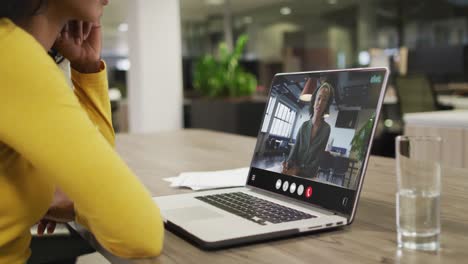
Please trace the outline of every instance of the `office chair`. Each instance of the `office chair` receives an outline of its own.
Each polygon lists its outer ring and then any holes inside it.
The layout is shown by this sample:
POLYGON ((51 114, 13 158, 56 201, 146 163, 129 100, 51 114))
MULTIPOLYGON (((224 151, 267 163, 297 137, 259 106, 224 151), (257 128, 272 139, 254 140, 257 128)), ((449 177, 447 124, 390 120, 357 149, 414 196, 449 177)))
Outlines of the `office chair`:
POLYGON ((86 241, 74 230, 69 226, 64 224, 56 226, 58 230, 61 225, 65 231, 57 232, 53 235, 37 236, 34 228, 33 236, 31 242, 31 256, 27 263, 28 264, 75 264, 79 256, 95 252, 95 249, 91 247, 87 241, 86 241))
POLYGON ((324 151, 320 157, 318 172, 320 177, 320 173, 324 174, 326 178, 326 181, 329 181, 329 179, 333 172, 333 168, 334 158, 329 152, 325 151, 324 151))
POLYGON ((426 76, 419 74, 404 76, 400 76, 396 77, 395 81, 397 94, 399 102, 401 116, 407 113, 419 112, 423 112, 443 110, 449 110, 454 108, 439 104, 431 83, 426 76))
MULTIPOLYGON (((348 171, 350 161, 349 158, 343 157, 335 157, 334 162, 334 169, 332 177, 332 182, 334 177, 335 179, 341 179, 341 183, 338 185, 344 186, 345 184, 346 174, 348 171)), ((349 186, 349 181, 348 184, 349 186)))

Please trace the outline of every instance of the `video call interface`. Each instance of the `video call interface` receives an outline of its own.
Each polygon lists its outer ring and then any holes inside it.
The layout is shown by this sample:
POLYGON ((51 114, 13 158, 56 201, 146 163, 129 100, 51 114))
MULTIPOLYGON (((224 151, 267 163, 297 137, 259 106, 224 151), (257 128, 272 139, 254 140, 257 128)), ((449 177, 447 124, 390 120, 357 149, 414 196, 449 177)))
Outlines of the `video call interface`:
POLYGON ((346 72, 338 72, 286 75, 276 76, 273 83, 269 100, 259 135, 251 167, 286 175, 296 176, 308 180, 351 190, 357 190, 362 167, 367 152, 372 131, 376 116, 376 109, 385 75, 383 71, 351 71, 346 72))

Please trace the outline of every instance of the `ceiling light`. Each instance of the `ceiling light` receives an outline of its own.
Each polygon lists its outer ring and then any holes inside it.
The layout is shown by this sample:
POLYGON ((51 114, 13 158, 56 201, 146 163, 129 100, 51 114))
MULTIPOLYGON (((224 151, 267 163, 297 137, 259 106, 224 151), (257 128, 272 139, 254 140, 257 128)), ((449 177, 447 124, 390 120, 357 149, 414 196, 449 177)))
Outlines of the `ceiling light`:
POLYGON ((358 57, 358 61, 361 66, 366 66, 370 64, 371 59, 370 55, 368 51, 360 51, 358 57))
POLYGON ((391 128, 393 125, 393 120, 389 119, 387 119, 384 121, 384 125, 389 128, 391 128))
POLYGON ((328 2, 330 5, 334 5, 338 3, 338 0, 328 0, 328 2))
POLYGON ((129 60, 130 59, 119 59, 118 61, 117 59, 116 65, 116 69, 122 71, 127 71, 131 68, 131 64, 129 60))
POLYGON ((224 4, 224 0, 205 0, 205 3, 208 5, 220 5, 224 4))
POLYGON ((290 15, 292 12, 291 8, 287 7, 283 7, 280 9, 280 13, 283 15, 290 15))
POLYGON ((121 32, 127 32, 129 27, 127 23, 122 23, 118 26, 118 30, 121 32))

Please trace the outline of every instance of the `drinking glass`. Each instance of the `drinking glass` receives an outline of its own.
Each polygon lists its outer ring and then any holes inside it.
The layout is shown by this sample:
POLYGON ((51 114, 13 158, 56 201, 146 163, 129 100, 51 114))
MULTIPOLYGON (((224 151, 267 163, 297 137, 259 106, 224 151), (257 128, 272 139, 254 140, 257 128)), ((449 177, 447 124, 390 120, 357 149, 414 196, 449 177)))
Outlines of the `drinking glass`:
POLYGON ((440 226, 441 158, 441 138, 436 136, 399 136, 396 140, 397 184, 396 202, 397 200, 396 213, 398 247, 419 250, 428 250, 433 251, 439 249, 440 226))

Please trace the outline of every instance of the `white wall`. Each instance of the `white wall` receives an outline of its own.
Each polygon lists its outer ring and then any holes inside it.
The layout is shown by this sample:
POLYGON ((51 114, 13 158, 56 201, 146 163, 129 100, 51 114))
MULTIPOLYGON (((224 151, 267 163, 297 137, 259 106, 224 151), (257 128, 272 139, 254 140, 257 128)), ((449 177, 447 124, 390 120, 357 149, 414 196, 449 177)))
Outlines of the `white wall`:
POLYGON ((344 66, 340 68, 348 67, 346 66, 351 65, 354 61, 353 53, 352 40, 352 36, 350 30, 346 28, 337 26, 330 26, 328 32, 329 46, 333 52, 334 58, 334 63, 337 67, 344 66), (339 65, 338 60, 338 55, 340 53, 345 57, 344 65, 339 65))
POLYGON ((130 132, 151 132, 180 129, 182 125, 182 110, 183 106, 182 93, 182 66, 180 22, 180 9, 179 0, 135 0, 128 1, 129 15, 129 57, 131 64, 128 81, 129 115, 130 132))
POLYGON ((253 29, 250 31, 257 34, 253 36, 249 36, 254 44, 250 44, 249 48, 253 46, 255 47, 253 52, 257 55, 258 58, 264 61, 281 61, 283 57, 283 33, 288 32, 293 32, 299 30, 299 28, 297 25, 290 23, 276 23, 266 27, 253 29))

